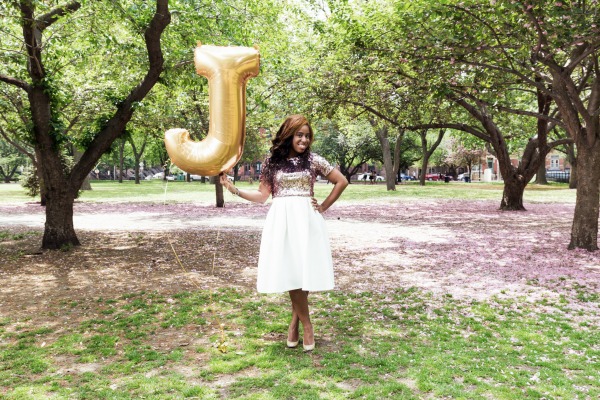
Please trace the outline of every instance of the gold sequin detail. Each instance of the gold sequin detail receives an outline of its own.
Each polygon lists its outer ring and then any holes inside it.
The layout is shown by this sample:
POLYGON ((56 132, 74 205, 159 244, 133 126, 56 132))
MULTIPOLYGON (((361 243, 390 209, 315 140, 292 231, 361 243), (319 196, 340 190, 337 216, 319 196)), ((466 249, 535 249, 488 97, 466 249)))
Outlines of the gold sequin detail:
POLYGON ((284 167, 279 169, 274 175, 272 193, 272 197, 301 196, 312 197, 314 194, 313 187, 318 176, 325 178, 334 168, 329 162, 319 155, 313 153, 309 156, 310 164, 310 169, 303 169, 299 158, 295 157, 289 160, 284 167))

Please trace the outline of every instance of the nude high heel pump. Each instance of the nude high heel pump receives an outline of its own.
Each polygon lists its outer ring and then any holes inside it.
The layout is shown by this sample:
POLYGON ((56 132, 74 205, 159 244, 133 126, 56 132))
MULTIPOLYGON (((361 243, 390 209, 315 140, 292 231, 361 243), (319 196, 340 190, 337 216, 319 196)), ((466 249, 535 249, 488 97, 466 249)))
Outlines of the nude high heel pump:
POLYGON ((315 346, 315 343, 308 345, 307 344, 303 344, 304 353, 305 352, 309 352, 313 350, 314 350, 315 346))

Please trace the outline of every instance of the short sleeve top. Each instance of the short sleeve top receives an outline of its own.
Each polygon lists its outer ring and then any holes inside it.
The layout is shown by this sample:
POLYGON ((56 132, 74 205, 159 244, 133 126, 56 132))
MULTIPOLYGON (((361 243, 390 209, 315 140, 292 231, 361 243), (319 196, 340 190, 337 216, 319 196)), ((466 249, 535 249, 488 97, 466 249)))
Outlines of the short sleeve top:
MULTIPOLYGON (((273 181, 271 185, 271 191, 272 197, 301 196, 313 197, 314 193, 314 184, 318 176, 327 176, 334 168, 326 159, 312 152, 309 156, 309 169, 305 168, 300 157, 294 157, 287 160, 273 175, 273 181)), ((270 159, 266 159, 263 174, 267 168, 271 168, 270 159)))

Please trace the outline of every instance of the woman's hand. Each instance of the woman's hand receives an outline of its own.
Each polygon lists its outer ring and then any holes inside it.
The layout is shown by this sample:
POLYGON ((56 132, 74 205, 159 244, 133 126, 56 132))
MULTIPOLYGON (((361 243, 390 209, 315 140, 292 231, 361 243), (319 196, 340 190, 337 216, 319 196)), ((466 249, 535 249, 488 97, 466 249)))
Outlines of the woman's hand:
POLYGON ((226 174, 223 174, 219 175, 219 180, 221 181, 221 185, 225 186, 225 189, 229 190, 229 179, 227 179, 227 175, 226 174))
POLYGON ((340 171, 334 168, 326 177, 334 186, 331 192, 323 201, 319 206, 318 202, 312 197, 313 208, 321 214, 328 210, 331 206, 339 197, 348 185, 348 181, 340 171))
POLYGON ((235 195, 239 195, 239 191, 229 180, 226 174, 223 174, 219 176, 220 180, 220 183, 231 193, 235 195))
POLYGON ((326 211, 327 210, 323 209, 322 205, 319 205, 317 199, 313 197, 311 199, 312 205, 315 211, 322 213, 326 211))
POLYGON ((230 189, 231 184, 228 179, 226 174, 221 174, 220 177, 220 182, 228 191, 232 191, 230 189))

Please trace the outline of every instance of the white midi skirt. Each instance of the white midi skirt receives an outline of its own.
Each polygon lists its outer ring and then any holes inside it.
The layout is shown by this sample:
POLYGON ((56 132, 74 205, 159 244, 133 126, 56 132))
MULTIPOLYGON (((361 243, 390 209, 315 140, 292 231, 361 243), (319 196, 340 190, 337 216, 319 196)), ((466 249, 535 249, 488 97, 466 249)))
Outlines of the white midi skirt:
POLYGON ((313 209, 310 197, 291 196, 289 197, 275 197, 266 217, 261 241, 258 267, 257 290, 261 293, 279 293, 296 289, 301 289, 307 291, 321 291, 334 289, 333 267, 328 235, 326 230, 325 221, 321 214, 313 209))

